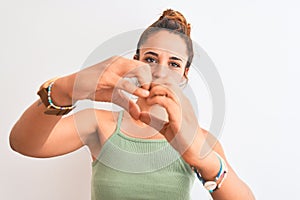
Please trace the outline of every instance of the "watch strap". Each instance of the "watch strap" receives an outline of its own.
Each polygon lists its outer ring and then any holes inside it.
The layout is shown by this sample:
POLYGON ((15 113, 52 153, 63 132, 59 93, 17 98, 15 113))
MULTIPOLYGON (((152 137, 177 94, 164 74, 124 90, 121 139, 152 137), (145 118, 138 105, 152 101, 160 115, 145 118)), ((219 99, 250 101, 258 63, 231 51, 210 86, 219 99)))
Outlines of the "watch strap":
POLYGON ((49 86, 52 85, 57 78, 55 78, 48 81, 42 85, 37 93, 39 96, 43 104, 45 105, 46 109, 44 112, 45 114, 52 115, 64 115, 68 114, 71 110, 73 110, 75 106, 65 106, 61 107, 55 106, 55 107, 50 104, 50 102, 52 102, 49 91, 49 86))

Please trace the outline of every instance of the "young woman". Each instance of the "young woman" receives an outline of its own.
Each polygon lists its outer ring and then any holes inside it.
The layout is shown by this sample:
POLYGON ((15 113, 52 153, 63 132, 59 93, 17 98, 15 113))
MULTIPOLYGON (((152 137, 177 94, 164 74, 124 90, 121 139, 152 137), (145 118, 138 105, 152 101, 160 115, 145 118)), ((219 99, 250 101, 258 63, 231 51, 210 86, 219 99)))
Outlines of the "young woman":
POLYGON ((41 98, 27 109, 12 129, 10 137, 11 147, 16 151, 32 157, 51 157, 69 153, 85 145, 89 147, 93 160, 92 199, 189 199, 195 172, 199 179, 210 192, 214 199, 254 199, 252 192, 244 182, 240 180, 226 160, 222 147, 214 137, 200 126, 189 101, 182 92, 180 87, 187 79, 189 70, 193 57, 193 49, 190 37, 190 26, 181 13, 169 9, 164 12, 160 18, 143 32, 138 43, 136 53, 133 60, 120 57, 113 57, 73 74, 48 81, 42 85, 38 93, 41 98), (112 102, 123 107, 124 111, 116 112, 94 109, 86 109, 65 117, 61 117, 72 109, 77 100, 90 99, 95 101, 112 102), (136 102, 129 99, 123 94, 122 89, 139 97, 136 102), (136 77, 140 86, 137 86, 124 77, 136 77))

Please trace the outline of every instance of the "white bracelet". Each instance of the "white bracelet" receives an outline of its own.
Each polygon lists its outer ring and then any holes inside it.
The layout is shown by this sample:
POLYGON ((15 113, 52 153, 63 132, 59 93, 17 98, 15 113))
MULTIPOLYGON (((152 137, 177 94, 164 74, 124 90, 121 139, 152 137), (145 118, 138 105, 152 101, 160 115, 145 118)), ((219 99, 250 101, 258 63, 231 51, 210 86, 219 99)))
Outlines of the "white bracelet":
POLYGON ((51 106, 52 107, 58 110, 73 110, 75 107, 75 105, 69 106, 58 106, 53 103, 51 96, 51 90, 53 85, 55 81, 52 81, 49 85, 47 91, 48 89, 48 94, 47 92, 48 97, 48 101, 51 106))
POLYGON ((211 193, 215 191, 221 187, 223 183, 227 176, 228 169, 226 163, 222 157, 216 152, 214 152, 218 158, 220 162, 220 169, 217 175, 213 181, 208 181, 204 180, 202 176, 200 174, 197 169, 194 168, 194 170, 198 178, 202 183, 205 188, 211 193), (221 179, 220 183, 218 185, 217 181, 220 179, 221 179))

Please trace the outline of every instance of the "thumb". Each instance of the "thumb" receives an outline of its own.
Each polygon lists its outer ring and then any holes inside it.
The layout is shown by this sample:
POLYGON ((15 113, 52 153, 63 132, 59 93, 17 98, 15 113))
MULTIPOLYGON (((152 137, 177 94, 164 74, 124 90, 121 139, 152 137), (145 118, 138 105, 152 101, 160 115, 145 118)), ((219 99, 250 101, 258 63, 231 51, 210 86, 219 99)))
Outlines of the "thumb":
POLYGON ((120 106, 126 110, 134 119, 139 119, 140 111, 140 109, 138 105, 127 97, 121 90, 117 89, 115 89, 113 93, 112 99, 112 103, 114 103, 120 106))
POLYGON ((166 133, 167 127, 169 124, 169 122, 167 122, 158 118, 151 114, 146 112, 141 112, 139 116, 139 119, 146 124, 152 127, 158 131, 162 134, 164 135, 166 133))

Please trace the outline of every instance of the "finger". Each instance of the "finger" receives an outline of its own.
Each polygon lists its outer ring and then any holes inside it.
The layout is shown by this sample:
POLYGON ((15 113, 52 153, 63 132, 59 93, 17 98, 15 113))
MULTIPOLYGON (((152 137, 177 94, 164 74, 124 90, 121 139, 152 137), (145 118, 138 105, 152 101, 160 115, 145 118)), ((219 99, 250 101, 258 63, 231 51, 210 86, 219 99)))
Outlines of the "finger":
POLYGON ((155 96, 155 97, 148 99, 147 100, 147 104, 151 106, 157 104, 163 107, 166 111, 168 115, 168 118, 169 122, 173 122, 175 123, 180 122, 181 118, 181 109, 180 105, 178 105, 171 99, 167 97, 163 96, 155 96))
POLYGON ((148 105, 151 106, 157 104, 167 109, 169 107, 177 106, 176 105, 176 103, 171 99, 166 96, 160 95, 156 95, 158 96, 154 96, 150 98, 146 98, 148 99, 146 100, 148 105))
POLYGON ((120 106, 126 110, 134 119, 139 119, 140 111, 140 109, 138 105, 127 97, 126 95, 119 90, 114 90, 114 92, 112 98, 112 102, 120 106))
POLYGON ((131 77, 129 78, 135 77, 137 78, 139 83, 141 87, 147 90, 149 90, 150 84, 152 80, 152 75, 150 65, 146 63, 137 60, 129 59, 122 57, 114 57, 110 60, 109 61, 111 65, 117 64, 115 65, 119 66, 112 69, 112 71, 116 74, 121 77, 131 77))
POLYGON ((120 78, 120 79, 117 84, 116 87, 117 88, 121 89, 131 94, 133 94, 139 97, 145 98, 148 97, 149 93, 149 91, 145 89, 141 88, 134 84, 130 81, 128 79, 120 78))
POLYGON ((169 98, 176 102, 177 102, 177 98, 174 92, 173 92, 168 88, 164 86, 160 85, 156 85, 152 87, 151 88, 150 93, 148 97, 148 98, 152 98, 156 96, 164 96, 169 98))
POLYGON ((137 62, 140 64, 137 67, 129 71, 125 74, 126 77, 130 77, 130 78, 134 77, 138 79, 137 80, 140 86, 144 89, 149 90, 150 88, 150 84, 152 80, 152 76, 151 69, 149 65, 142 62, 137 62))

